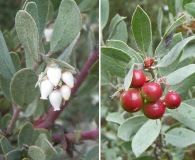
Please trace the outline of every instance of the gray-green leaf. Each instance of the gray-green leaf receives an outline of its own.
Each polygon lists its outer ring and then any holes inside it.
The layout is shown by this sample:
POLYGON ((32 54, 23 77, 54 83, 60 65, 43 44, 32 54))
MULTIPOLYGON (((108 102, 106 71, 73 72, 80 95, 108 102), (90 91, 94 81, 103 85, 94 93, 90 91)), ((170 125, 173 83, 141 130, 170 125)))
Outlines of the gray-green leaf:
POLYGON ((0 72, 5 79, 11 80, 11 79, 15 73, 16 71, 13 64, 12 60, 7 47, 4 39, 3 36, 2 32, 0 30, 0 72))
POLYGON ((140 155, 155 141, 159 134, 161 129, 161 121, 159 120, 148 120, 138 131, 135 135, 132 141, 132 149, 136 157, 138 157, 140 155))
POLYGON ((74 39, 78 34, 80 31, 82 24, 81 15, 78 7, 74 0, 62 0, 60 6, 58 15, 55 23, 54 30, 52 35, 51 40, 50 50, 54 52, 55 52, 63 48, 68 46, 74 39))
POLYGON ((125 91, 129 91, 128 90, 130 87, 132 79, 134 66, 134 59, 131 59, 130 63, 131 65, 130 64, 131 67, 124 80, 124 85, 125 91))
POLYGON ((15 102, 16 103, 22 107, 29 104, 36 98, 37 94, 37 88, 35 88, 35 85, 38 79, 38 77, 36 73, 33 70, 25 68, 16 73, 13 78, 11 82, 11 92, 12 98, 15 102))
POLYGON ((195 3, 189 3, 184 6, 184 7, 186 11, 194 17, 195 15, 195 3))
POLYGON ((166 143, 168 143, 174 146, 182 148, 186 147, 190 145, 195 144, 195 132, 185 128, 175 128, 169 131, 170 132, 165 133, 165 139, 166 143))
POLYGON ((103 30, 107 23, 109 15, 109 0, 101 0, 101 30, 103 30))
MULTIPOLYGON (((15 21, 16 29, 18 36, 20 40, 24 47, 25 53, 27 55, 29 55, 25 57, 27 58, 31 58, 32 61, 32 57, 36 62, 39 58, 39 40, 38 29, 36 25, 35 21, 30 14, 26 11, 20 10, 16 15, 15 21)), ((28 67, 28 64, 27 65, 28 67)))
POLYGON ((29 150, 28 151, 29 156, 34 160, 45 160, 46 158, 46 157, 43 151, 40 147, 34 146, 30 146, 29 150))
POLYGON ((123 140, 126 141, 130 141, 135 134, 144 123, 148 120, 145 116, 141 115, 142 116, 137 116, 131 117, 125 120, 118 129, 118 133, 117 136, 123 140))
POLYGON ((144 10, 139 6, 138 5, 133 15, 132 20, 132 29, 133 33, 138 49, 144 54, 146 54, 152 41, 152 37, 151 22, 148 16, 144 10))

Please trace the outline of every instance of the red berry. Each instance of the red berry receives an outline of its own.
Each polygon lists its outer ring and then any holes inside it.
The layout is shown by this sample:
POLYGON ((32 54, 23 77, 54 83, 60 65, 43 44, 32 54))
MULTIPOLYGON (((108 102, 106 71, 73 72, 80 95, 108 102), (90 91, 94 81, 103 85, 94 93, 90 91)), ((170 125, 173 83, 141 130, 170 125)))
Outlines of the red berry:
POLYGON ((158 100, 162 95, 162 90, 161 86, 157 83, 151 82, 147 83, 145 83, 143 87, 141 89, 141 93, 142 97, 146 99, 146 100, 150 102, 154 102, 158 100))
POLYGON ((165 105, 162 100, 159 99, 158 101, 154 102, 150 102, 145 104, 143 108, 143 112, 145 116, 151 119, 157 119, 162 117, 165 111, 165 107, 166 109, 165 105))
POLYGON ((172 109, 178 108, 181 102, 181 98, 180 98, 179 94, 178 94, 175 92, 172 91, 168 92, 165 96, 164 101, 165 103, 167 108, 172 109))
POLYGON ((143 100, 140 93, 138 89, 131 88, 127 91, 124 91, 121 95, 120 99, 121 103, 121 105, 125 111, 130 112, 136 112, 140 110, 143 105, 143 100))
POLYGON ((133 73, 131 85, 132 88, 138 88, 143 86, 146 81, 146 77, 142 71, 138 70, 133 70, 133 73))

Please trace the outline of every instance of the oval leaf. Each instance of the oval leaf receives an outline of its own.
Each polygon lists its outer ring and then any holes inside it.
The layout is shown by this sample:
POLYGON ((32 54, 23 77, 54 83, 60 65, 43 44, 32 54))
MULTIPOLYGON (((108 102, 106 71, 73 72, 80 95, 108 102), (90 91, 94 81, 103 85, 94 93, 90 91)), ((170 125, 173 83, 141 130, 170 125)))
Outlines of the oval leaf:
POLYGON ((161 129, 161 121, 159 120, 148 120, 138 131, 134 137, 132 141, 132 149, 136 157, 138 157, 140 155, 155 141, 159 134, 161 129))
POLYGON ((145 11, 139 6, 138 6, 135 11, 132 18, 132 29, 133 33, 138 49, 144 54, 146 54, 148 50, 152 40, 152 38, 151 23, 149 18, 145 11))
POLYGON ((30 146, 29 150, 28 151, 29 156, 34 160, 45 160, 46 159, 45 155, 43 151, 40 147, 34 146, 30 146))
POLYGON ((130 141, 132 137, 147 120, 147 118, 145 116, 141 115, 142 116, 137 116, 131 117, 125 120, 121 125, 118 130, 118 132, 117 136, 123 140, 126 141, 130 141))
POLYGON ((175 128, 169 131, 170 132, 165 133, 165 139, 166 143, 169 143, 174 146, 182 148, 186 147, 190 145, 195 144, 195 132, 185 128, 175 128))
POLYGON ((16 70, 17 71, 21 69, 21 64, 20 59, 17 53, 13 52, 11 52, 10 55, 13 63, 16 70))
POLYGON ((11 80, 11 79, 16 71, 15 69, 12 61, 7 47, 2 33, 0 30, 0 72, 5 79, 7 79, 11 80))
POLYGON ((50 50, 54 52, 55 52, 63 48, 68 46, 74 39, 78 34, 79 33, 82 26, 81 14, 77 5, 74 0, 62 0, 60 6, 58 15, 55 23, 54 30, 52 35, 51 40, 50 50))
POLYGON ((123 114, 122 114, 118 112, 113 112, 115 113, 109 113, 107 117, 106 118, 107 121, 112 122, 119 124, 122 124, 124 121, 125 120, 123 114))
MULTIPOLYGON (((38 60, 39 50, 39 38, 38 31, 35 20, 34 20, 30 14, 26 11, 20 10, 16 15, 15 21, 16 29, 18 36, 21 42, 24 47, 25 53, 27 55, 29 55, 25 57, 29 59, 32 61, 33 59, 36 61, 38 60)), ((31 67, 32 69, 32 65, 28 66, 30 65, 27 62, 27 67, 31 67)))
POLYGON ((107 0, 101 0, 101 30, 103 30, 107 23, 109 15, 109 1, 107 0))
POLYGON ((21 106, 21 107, 29 104, 36 98, 37 92, 37 88, 35 88, 35 85, 38 79, 38 77, 36 73, 32 70, 30 69, 26 69, 26 68, 17 72, 14 76, 11 82, 11 94, 12 98, 15 102, 16 103, 21 106))
POLYGON ((195 36, 190 36, 192 37, 189 37, 183 40, 172 48, 168 53, 169 54, 165 55, 157 65, 157 67, 166 67, 171 64, 176 60, 183 49, 190 41, 195 39, 195 36))
POLYGON ((194 130, 195 130, 195 108, 189 105, 182 102, 180 106, 179 107, 178 109, 177 107, 177 111, 175 110, 168 109, 169 112, 173 118, 174 118, 185 125, 186 126, 194 130))
POLYGON ((195 3, 189 3, 184 6, 184 7, 186 11, 194 17, 195 15, 195 3))
POLYGON ((130 64, 131 67, 124 80, 124 85, 125 91, 129 91, 128 90, 130 87, 132 79, 134 66, 134 59, 131 59, 130 63, 131 65, 130 64))

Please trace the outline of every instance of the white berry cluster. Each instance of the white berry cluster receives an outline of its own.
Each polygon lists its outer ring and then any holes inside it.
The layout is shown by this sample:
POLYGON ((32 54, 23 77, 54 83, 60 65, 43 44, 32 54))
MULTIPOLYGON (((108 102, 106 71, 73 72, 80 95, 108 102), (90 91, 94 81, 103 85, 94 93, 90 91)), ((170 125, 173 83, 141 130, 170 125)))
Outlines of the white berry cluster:
POLYGON ((45 72, 42 72, 39 77, 39 79, 37 85, 38 85, 40 89, 41 95, 40 99, 42 99, 47 100, 49 96, 49 100, 54 109, 54 111, 60 110, 60 107, 62 103, 62 102, 64 98, 64 102, 68 100, 69 100, 71 93, 71 88, 73 88, 74 84, 74 79, 73 74, 69 71, 64 71, 60 68, 57 66, 51 66, 46 68, 45 72))

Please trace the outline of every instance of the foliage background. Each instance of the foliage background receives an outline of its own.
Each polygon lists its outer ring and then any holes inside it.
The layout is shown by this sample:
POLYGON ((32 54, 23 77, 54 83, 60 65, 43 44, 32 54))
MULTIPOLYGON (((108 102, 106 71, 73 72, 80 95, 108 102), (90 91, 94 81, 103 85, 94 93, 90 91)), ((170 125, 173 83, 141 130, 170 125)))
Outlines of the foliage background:
MULTIPOLYGON (((111 113, 116 112, 122 113, 122 110, 120 106, 119 98, 113 99, 111 101, 110 96, 116 91, 115 86, 119 83, 123 83, 122 79, 115 76, 109 75, 109 82, 102 78, 101 80, 102 84, 101 91, 101 113, 102 135, 101 139, 102 145, 102 149, 101 151, 103 159, 108 160, 114 159, 121 160, 133 159, 140 160, 154 159, 154 157, 150 151, 151 148, 148 149, 148 152, 141 157, 136 159, 131 150, 131 142, 126 142, 117 137, 118 126, 119 125, 111 122, 120 122, 119 116, 109 117, 110 112, 111 113), (108 117, 111 119, 108 121, 108 117)), ((103 38, 105 45, 109 35, 109 26, 112 19, 117 13, 121 16, 126 17, 125 22, 127 26, 128 37, 127 44, 134 49, 137 50, 134 38, 133 37, 131 29, 131 21, 133 13, 137 5, 140 5, 143 10, 147 13, 151 20, 152 25, 153 41, 153 48, 156 48, 161 39, 158 32, 157 23, 158 23, 157 19, 159 8, 162 8, 163 13, 162 30, 163 34, 170 22, 169 16, 169 12, 166 0, 159 1, 151 0, 137 0, 135 1, 131 0, 127 0, 115 1, 109 0, 109 18, 107 24, 103 30, 103 38)), ((195 46, 193 41, 186 46, 183 52, 183 56, 181 58, 177 68, 190 64, 195 64, 195 46)), ((181 159, 189 160, 195 158, 194 144, 186 149, 185 155, 180 156, 180 151, 173 147, 168 147, 168 151, 173 153, 172 155, 174 160, 183 160, 181 159)), ((183 100, 191 99, 195 97, 194 90, 194 86, 188 90, 184 89, 180 93, 183 100)), ((164 127, 165 126, 177 125, 177 121, 171 117, 167 117, 163 123, 164 127)), ((183 38, 189 36, 186 31, 182 31, 183 38)), ((131 114, 123 114, 124 118, 131 116, 131 114)), ((167 159, 164 156, 163 159, 167 159)))
MULTIPOLYGON (((69 105, 56 121, 56 123, 61 125, 66 132, 83 131, 87 131, 95 129, 98 127, 98 118, 99 120, 98 112, 99 108, 98 87, 99 74, 98 67, 98 63, 94 65, 89 74, 73 99, 69 104, 69 105)), ((83 24, 80 37, 76 45, 73 50, 72 54, 70 58, 69 63, 76 68, 79 73, 84 64, 92 53, 95 47, 98 47, 98 25, 99 5, 97 0, 95 0, 91 3, 90 1, 84 0, 76 0, 76 2, 79 7, 81 11, 82 15, 83 24)), ((18 10, 20 10, 25 0, 9 0, 5 1, 1 0, 0 3, 0 28, 4 36, 7 45, 10 52, 15 52, 19 55, 21 62, 22 69, 25 65, 24 51, 19 41, 14 27, 15 23, 15 16, 18 10)), ((98 159, 98 139, 92 141, 84 141, 87 143, 80 143, 74 142, 70 150, 69 154, 64 152, 64 155, 62 155, 62 159, 70 157, 70 152, 74 153, 74 159, 92 159, 90 158, 98 159)), ((56 17, 61 0, 50 0, 49 14, 46 26, 48 28, 52 28, 56 17)), ((29 117, 22 117, 25 112, 21 112, 20 119, 15 127, 15 131, 23 125, 27 121, 32 122, 36 119, 42 114, 48 111, 48 107, 39 109, 29 117)), ((2 116, 11 115, 13 114, 12 106, 6 99, 0 89, 0 109, 2 116)), ((49 50, 49 44, 44 42, 44 45, 46 52, 49 50)), ((54 127, 52 132, 60 133, 59 128, 54 127)), ((51 58, 56 58, 63 52, 61 51, 57 53, 51 58)), ((47 103, 44 105, 49 106, 49 104, 47 103)), ((7 122, 8 123, 10 119, 8 119, 7 122)))

